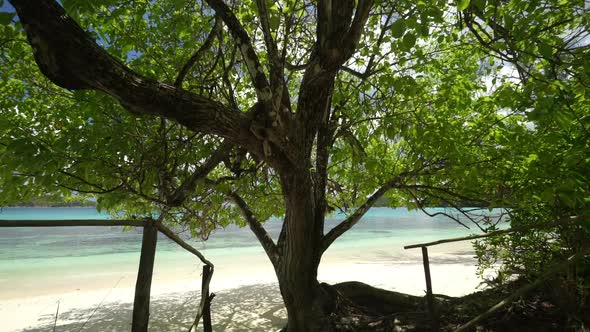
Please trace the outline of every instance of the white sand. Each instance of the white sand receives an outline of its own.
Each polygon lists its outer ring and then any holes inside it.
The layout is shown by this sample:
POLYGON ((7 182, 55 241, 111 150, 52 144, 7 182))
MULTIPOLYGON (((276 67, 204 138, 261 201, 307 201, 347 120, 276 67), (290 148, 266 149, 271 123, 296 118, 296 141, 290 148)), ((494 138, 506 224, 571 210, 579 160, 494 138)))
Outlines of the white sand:
MULTIPOLYGON (((19 290, 18 285, 13 289, 0 292, 0 330, 5 332, 22 331, 52 331, 59 301, 59 312, 55 331, 129 331, 130 326, 134 286, 137 266, 124 266, 94 277, 82 274, 68 279, 69 285, 61 282, 59 276, 51 280, 39 280, 38 284, 19 290)), ((217 294, 213 302, 212 310, 214 330, 223 331, 267 331, 278 330, 284 323, 285 315, 272 266, 261 250, 251 250, 239 255, 214 255, 208 256, 216 266, 211 286, 212 291, 217 294)), ((424 295, 425 283, 420 249, 405 251, 400 257, 400 250, 380 247, 344 248, 332 248, 324 256, 319 272, 319 279, 329 283, 356 280, 378 287, 416 295, 424 295), (390 252, 395 252, 395 260, 390 252)), ((157 257, 152 293, 150 329, 154 331, 186 331, 192 320, 199 302, 198 293, 200 286, 200 264, 188 254, 186 258, 169 257, 164 254, 157 257)), ((474 291, 480 282, 476 276, 474 263, 469 243, 431 247, 431 269, 434 292, 454 296, 464 295, 474 291)))

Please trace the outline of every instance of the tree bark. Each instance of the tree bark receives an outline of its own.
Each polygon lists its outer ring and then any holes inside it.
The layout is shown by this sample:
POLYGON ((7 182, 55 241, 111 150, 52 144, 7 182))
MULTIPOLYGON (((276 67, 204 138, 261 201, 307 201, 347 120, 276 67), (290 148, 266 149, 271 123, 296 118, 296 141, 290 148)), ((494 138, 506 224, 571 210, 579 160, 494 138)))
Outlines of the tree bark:
POLYGON ((310 172, 297 171, 281 176, 286 205, 285 226, 285 239, 280 248, 281 258, 276 270, 281 292, 288 314, 288 322, 287 331, 326 331, 326 314, 330 312, 329 299, 317 280, 317 272, 321 256, 321 243, 314 233, 318 213, 322 213, 323 219, 323 211, 318 211, 310 172))

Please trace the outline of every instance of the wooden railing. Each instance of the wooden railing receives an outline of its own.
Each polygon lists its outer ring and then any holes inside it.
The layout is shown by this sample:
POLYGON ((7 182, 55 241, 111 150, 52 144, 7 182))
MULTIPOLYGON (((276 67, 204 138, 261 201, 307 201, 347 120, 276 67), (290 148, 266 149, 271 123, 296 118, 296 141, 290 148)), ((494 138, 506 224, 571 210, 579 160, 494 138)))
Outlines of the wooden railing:
POLYGON ((194 321, 190 327, 189 332, 197 328, 199 321, 203 319, 204 332, 212 332, 210 305, 215 294, 209 294, 209 286, 214 270, 213 264, 205 258, 203 254, 182 239, 159 221, 151 219, 137 220, 80 219, 78 220, 0 220, 0 227, 51 227, 96 226, 120 226, 143 227, 142 244, 134 300, 132 320, 132 332, 147 332, 149 323, 149 310, 151 285, 156 248, 158 231, 163 234, 183 248, 198 257, 200 261, 204 264, 203 269, 201 295, 201 301, 194 321))
MULTIPOLYGON (((506 234, 524 232, 531 230, 546 229, 561 226, 572 225, 588 219, 587 218, 577 217, 571 217, 569 218, 563 218, 553 222, 533 225, 526 225, 503 230, 494 231, 484 234, 453 238, 439 240, 431 242, 404 246, 404 249, 410 249, 421 248, 422 253, 427 295, 427 307, 430 317, 432 331, 439 331, 439 324, 431 280, 428 252, 428 247, 441 244, 472 240, 491 237, 506 234)), ((561 268, 570 264, 589 253, 586 249, 577 253, 561 264, 557 264, 551 268, 535 282, 523 287, 485 312, 458 328, 457 331, 464 331, 472 327, 480 321, 511 302, 520 296, 540 285, 542 280, 557 272, 561 268)))

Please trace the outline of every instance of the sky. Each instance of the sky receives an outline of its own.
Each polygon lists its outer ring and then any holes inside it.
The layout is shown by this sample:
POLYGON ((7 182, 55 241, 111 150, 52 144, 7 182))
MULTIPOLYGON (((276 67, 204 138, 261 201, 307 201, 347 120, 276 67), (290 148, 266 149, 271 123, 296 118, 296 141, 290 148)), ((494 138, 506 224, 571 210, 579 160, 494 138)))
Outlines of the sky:
POLYGON ((14 7, 6 1, 0 1, 1 5, 2 4, 0 8, 0 12, 15 12, 14 7))

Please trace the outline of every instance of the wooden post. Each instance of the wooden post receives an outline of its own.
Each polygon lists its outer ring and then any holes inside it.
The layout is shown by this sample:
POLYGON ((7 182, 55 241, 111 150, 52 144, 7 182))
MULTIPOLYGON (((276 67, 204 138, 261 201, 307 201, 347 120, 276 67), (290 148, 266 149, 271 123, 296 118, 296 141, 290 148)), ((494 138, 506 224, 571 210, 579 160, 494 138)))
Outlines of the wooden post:
POLYGON ((212 332, 211 314, 210 309, 210 305, 212 297, 210 297, 209 290, 209 286, 208 284, 210 280, 211 276, 211 267, 207 265, 203 265, 202 286, 202 295, 205 299, 203 310, 203 324, 204 332, 212 332))
POLYGON ((132 332, 147 332, 149 321, 149 306, 151 285, 158 232, 151 222, 146 222, 143 230, 143 234, 141 251, 135 294, 132 321, 132 332))
POLYGON ((213 266, 209 265, 203 265, 202 280, 201 299, 198 311, 193 322, 189 328, 189 332, 193 331, 193 327, 196 330, 200 320, 203 319, 204 332, 212 332, 211 319, 210 308, 210 304, 215 295, 216 294, 209 294, 209 284, 212 277, 213 271, 213 266))
POLYGON ((436 312, 434 298, 432 288, 430 270, 429 265, 428 250, 426 246, 421 247, 422 251, 424 269, 426 282, 427 292, 427 303, 429 314, 430 314, 432 330, 434 331, 438 331, 438 320, 436 312))

